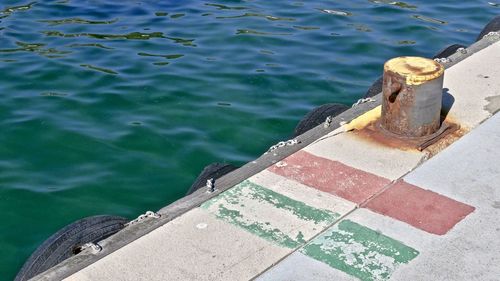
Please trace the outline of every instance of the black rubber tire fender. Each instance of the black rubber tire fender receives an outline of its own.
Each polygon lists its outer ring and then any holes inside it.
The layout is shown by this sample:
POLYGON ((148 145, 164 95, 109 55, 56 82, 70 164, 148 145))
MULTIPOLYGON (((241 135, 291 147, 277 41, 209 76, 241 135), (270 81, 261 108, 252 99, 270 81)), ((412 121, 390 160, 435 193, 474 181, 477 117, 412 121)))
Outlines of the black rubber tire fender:
POLYGON ((70 224, 61 229, 44 241, 32 254, 27 260, 16 276, 15 281, 22 281, 27 280, 43 272, 65 260, 77 254, 81 251, 81 246, 87 243, 96 243, 110 236, 123 229, 128 220, 122 217, 106 215, 101 215, 97 216, 93 216, 81 219, 70 224))
POLYGON ((193 183, 185 195, 193 194, 192 193, 201 188, 206 186, 206 181, 212 178, 215 180, 225 175, 238 168, 232 164, 222 163, 213 163, 206 166, 198 176, 193 183))
POLYGON ((302 120, 299 122, 294 131, 293 137, 296 137, 319 125, 325 121, 328 116, 334 117, 350 108, 349 106, 343 104, 333 103, 328 103, 330 104, 325 104, 315 108, 304 116, 302 120))
POLYGON ((456 53, 457 50, 461 48, 466 48, 466 46, 459 44, 453 44, 446 47, 441 50, 435 55, 434 54, 433 59, 440 58, 446 58, 450 56, 455 53, 456 53))
POLYGON ((480 40, 486 35, 491 32, 495 32, 500 31, 500 16, 496 16, 485 26, 478 36, 476 40, 476 42, 480 40))
POLYGON ((375 96, 380 93, 382 92, 383 81, 383 77, 381 76, 373 83, 365 94, 364 98, 369 98, 375 96))

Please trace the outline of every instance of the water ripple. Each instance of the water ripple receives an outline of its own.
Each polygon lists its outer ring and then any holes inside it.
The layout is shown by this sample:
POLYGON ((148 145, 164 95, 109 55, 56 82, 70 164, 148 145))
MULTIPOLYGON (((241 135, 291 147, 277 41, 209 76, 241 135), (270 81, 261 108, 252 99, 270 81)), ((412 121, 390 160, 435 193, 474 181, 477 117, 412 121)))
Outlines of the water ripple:
POLYGON ((339 10, 327 9, 318 9, 322 12, 329 14, 343 16, 352 16, 352 13, 344 11, 339 10))
POLYGON ((30 2, 30 3, 22 5, 7 7, 2 10, 0 10, 0 19, 3 18, 7 17, 16 12, 29 10, 30 9, 38 2, 30 2))
POLYGON ((0 49, 0 53, 4 53, 25 52, 31 52, 48 57, 49 58, 54 58, 63 57, 68 54, 70 54, 73 52, 69 51, 64 51, 58 50, 54 48, 43 48, 47 45, 46 44, 40 43, 31 43, 19 42, 15 42, 15 44, 20 48, 0 49))
POLYGON ((165 36, 162 32, 152 32, 148 33, 140 32, 133 32, 126 34, 110 34, 88 33, 65 33, 58 31, 42 31, 43 34, 47 36, 54 36, 67 38, 84 37, 88 37, 98 39, 109 40, 118 39, 141 40, 147 40, 157 38, 161 38, 168 39, 176 43, 181 44, 185 46, 197 46, 193 43, 195 39, 188 39, 165 36))
POLYGON ((110 20, 107 21, 89 20, 78 18, 67 18, 67 19, 47 20, 40 20, 37 22, 47 23, 52 26, 67 24, 112 24, 118 21, 118 19, 110 20))
POLYGON ((205 3, 206 6, 210 6, 215 7, 219 10, 244 10, 249 8, 238 6, 229 6, 221 4, 207 3, 205 3))
POLYGON ((369 0, 370 2, 378 4, 384 4, 396 6, 402 8, 409 9, 414 10, 412 9, 417 9, 418 7, 414 5, 399 1, 385 0, 369 0))
POLYGON ((254 17, 264 18, 271 21, 295 21, 295 19, 293 18, 279 17, 268 15, 256 13, 245 13, 245 14, 233 16, 219 16, 215 18, 220 19, 233 19, 237 18, 254 17))
POLYGON ((104 73, 111 74, 115 75, 118 74, 117 72, 110 69, 105 68, 101 67, 94 66, 89 64, 82 64, 79 66, 93 70, 99 71, 104 73))
POLYGON ((420 20, 432 23, 443 24, 447 24, 447 22, 442 20, 437 19, 425 16, 419 15, 413 15, 412 17, 420 20))
POLYGON ((276 36, 282 36, 293 35, 290 33, 285 33, 267 32, 254 30, 248 29, 238 29, 236 32, 237 35, 247 34, 252 35, 257 35, 276 36))

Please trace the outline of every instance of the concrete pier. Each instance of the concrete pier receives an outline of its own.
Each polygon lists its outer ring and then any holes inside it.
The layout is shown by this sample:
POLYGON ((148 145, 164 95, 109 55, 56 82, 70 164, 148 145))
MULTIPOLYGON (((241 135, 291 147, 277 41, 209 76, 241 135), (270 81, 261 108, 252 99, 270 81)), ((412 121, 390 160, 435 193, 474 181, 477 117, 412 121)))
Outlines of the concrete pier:
POLYGON ((362 116, 367 111, 380 106, 380 94, 371 102, 361 104, 333 119, 331 126, 320 126, 297 138, 297 144, 271 151, 242 168, 216 181, 216 192, 201 190, 159 211, 161 218, 147 218, 128 227, 98 244, 104 249, 97 254, 87 250, 32 279, 43 280, 259 280, 498 280, 500 273, 500 228, 497 221, 500 216, 500 115, 496 114, 500 109, 500 35, 491 35, 445 60, 443 107, 444 122, 458 127, 424 149, 379 139, 368 126, 344 133, 333 133, 340 125, 362 116))

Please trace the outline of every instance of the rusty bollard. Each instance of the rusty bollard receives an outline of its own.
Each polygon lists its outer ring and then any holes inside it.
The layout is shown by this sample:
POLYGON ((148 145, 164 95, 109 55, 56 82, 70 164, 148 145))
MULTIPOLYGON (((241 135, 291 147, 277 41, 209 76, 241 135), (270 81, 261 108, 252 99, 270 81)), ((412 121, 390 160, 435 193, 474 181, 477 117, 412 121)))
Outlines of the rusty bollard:
POLYGON ((382 112, 381 124, 382 128, 398 136, 410 138, 415 138, 427 136, 432 134, 439 130, 440 126, 440 114, 442 103, 442 95, 444 67, 434 60, 418 57, 397 57, 386 62, 384 66, 382 112))

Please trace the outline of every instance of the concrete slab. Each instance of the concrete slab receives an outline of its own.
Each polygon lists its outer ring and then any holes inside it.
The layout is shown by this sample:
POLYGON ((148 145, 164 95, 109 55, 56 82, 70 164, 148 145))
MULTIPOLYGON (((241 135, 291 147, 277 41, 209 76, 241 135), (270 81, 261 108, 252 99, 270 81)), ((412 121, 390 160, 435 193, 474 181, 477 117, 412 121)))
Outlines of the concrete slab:
POLYGON ((404 269, 396 275, 396 280, 405 280, 405 276, 422 276, 422 271, 428 276, 433 276, 435 280, 497 280, 500 275, 500 228, 497 221, 500 216, 500 151, 498 147, 500 140, 500 114, 497 114, 447 149, 430 160, 405 178, 409 183, 420 186, 475 207, 477 209, 445 236, 445 241, 436 240, 425 248, 425 254, 416 260, 411 267, 404 269))
POLYGON ((111 280, 241 280, 249 280, 286 255, 290 250, 271 243, 237 227, 216 218, 204 210, 197 208, 146 235, 64 280, 98 280, 102 281, 111 280))
POLYGON ((345 281, 354 281, 360 280, 339 270, 335 269, 324 263, 307 256, 299 252, 295 252, 277 265, 257 278, 258 281, 297 281, 330 281, 334 280, 345 281))
POLYGON ((343 164, 339 162, 316 156, 305 151, 301 150, 283 160, 268 168, 269 171, 311 187, 333 194, 355 203, 360 204, 381 190, 390 183, 390 180, 378 176, 343 164))
POLYGON ((344 164, 373 174, 382 177, 392 180, 396 180, 413 169, 425 159, 426 154, 415 150, 403 150, 389 147, 378 144, 359 137, 354 132, 349 132, 325 139, 307 146, 304 150, 317 156, 340 162, 344 164))
POLYGON ((478 207, 493 207, 494 203, 500 196, 500 189, 499 185, 500 179, 500 149, 497 148, 500 143, 500 114, 496 114, 473 131, 465 136, 458 142, 455 143, 404 178, 408 183, 419 185, 459 201, 478 207))
POLYGON ((498 42, 476 53, 451 67, 445 71, 444 80, 444 88, 446 88, 448 93, 444 97, 444 105, 451 108, 448 119, 455 122, 468 129, 472 129, 500 109, 500 69, 497 64, 500 64, 500 42, 498 42))

